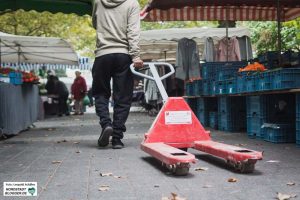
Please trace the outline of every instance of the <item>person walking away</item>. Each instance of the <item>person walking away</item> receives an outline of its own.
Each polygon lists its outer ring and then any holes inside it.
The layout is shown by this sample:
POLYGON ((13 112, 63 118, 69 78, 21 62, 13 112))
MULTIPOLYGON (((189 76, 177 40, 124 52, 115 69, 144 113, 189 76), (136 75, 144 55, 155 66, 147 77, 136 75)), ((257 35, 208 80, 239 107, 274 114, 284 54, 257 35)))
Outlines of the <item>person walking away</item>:
POLYGON ((81 72, 80 71, 76 71, 75 73, 76 77, 74 80, 73 85, 72 83, 71 89, 72 99, 74 99, 75 103, 75 111, 74 115, 82 115, 84 114, 83 107, 83 99, 85 96, 87 91, 87 87, 85 79, 81 76, 81 72))
POLYGON ((68 98, 69 94, 69 92, 64 82, 60 81, 58 77, 55 77, 55 93, 58 97, 58 116, 61 117, 64 113, 66 116, 70 115, 69 110, 67 103, 68 98))
POLYGON ((103 147, 108 146, 110 136, 112 136, 112 149, 122 149, 124 145, 121 140, 126 129, 125 124, 128 117, 133 95, 133 75, 129 67, 132 62, 135 67, 139 68, 143 66, 143 62, 140 58, 139 40, 140 36, 140 8, 137 0, 94 0, 93 9, 92 21, 97 33, 97 40, 95 54, 95 60, 92 71, 93 78, 93 82, 92 86, 95 99, 95 104, 96 112, 100 119, 100 124, 102 128, 101 134, 98 140, 98 146, 103 147), (113 95, 114 107, 113 120, 110 119, 108 106, 111 93, 111 88, 110 83, 111 77, 113 80, 113 95))

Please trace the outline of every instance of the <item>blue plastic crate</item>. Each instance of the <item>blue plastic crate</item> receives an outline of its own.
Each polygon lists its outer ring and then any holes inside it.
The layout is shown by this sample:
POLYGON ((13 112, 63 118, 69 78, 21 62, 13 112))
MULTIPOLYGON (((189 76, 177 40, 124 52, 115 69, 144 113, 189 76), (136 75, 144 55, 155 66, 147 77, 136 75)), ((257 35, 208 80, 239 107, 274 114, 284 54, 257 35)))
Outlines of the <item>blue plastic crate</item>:
POLYGON ((247 63, 243 61, 237 61, 235 62, 224 62, 224 64, 218 68, 217 76, 217 80, 221 81, 229 79, 236 77, 239 69, 240 68, 246 67, 247 63))
POLYGON ((235 131, 234 124, 231 115, 226 113, 219 113, 218 116, 218 129, 222 131, 227 131, 232 132, 230 131, 235 131))
POLYGON ((247 133, 250 138, 256 138, 263 139, 264 137, 264 133, 261 127, 266 122, 266 118, 258 116, 253 116, 255 117, 247 117, 247 133))
POLYGON ((198 119, 203 126, 208 127, 209 125, 209 116, 208 111, 204 110, 197 110, 196 115, 198 119))
POLYGON ((203 80, 203 95, 204 95, 208 96, 211 95, 211 81, 207 80, 203 80))
POLYGON ((205 62, 207 63, 202 63, 201 66, 201 72, 202 78, 206 80, 210 79, 211 80, 215 80, 217 71, 218 71, 218 68, 223 64, 219 62, 205 62))
POLYGON ((246 92, 255 92, 256 90, 256 79, 255 75, 249 75, 245 77, 245 86, 246 84, 245 88, 246 92))
POLYGON ((267 112, 267 97, 264 95, 261 95, 257 96, 247 96, 246 98, 247 112, 247 116, 250 117, 258 117, 256 116, 262 117, 266 117, 268 113, 267 112))
POLYGON ((226 80, 226 84, 227 90, 225 91, 229 94, 236 94, 237 92, 237 79, 235 78, 233 79, 226 80))
POLYGON ((186 96, 194 96, 195 95, 194 92, 195 91, 194 88, 194 84, 191 82, 186 82, 185 85, 185 92, 186 96))
POLYGON ((210 86, 210 95, 216 95, 217 93, 217 81, 211 81, 210 86))
POLYGON ((300 146, 300 129, 297 129, 296 132, 296 143, 299 148, 300 146))
POLYGON ((263 73, 258 73, 256 76, 256 90, 259 91, 264 91, 271 90, 273 89, 272 84, 272 74, 268 72, 261 72, 263 73))
POLYGON ((296 88, 300 86, 300 69, 298 68, 285 68, 287 69, 282 69, 276 70, 271 72, 273 76, 273 81, 272 85, 273 89, 279 90, 282 89, 289 89, 296 88))
POLYGON ((206 100, 203 98, 197 98, 197 112, 200 111, 202 111, 206 109, 206 100))
POLYGON ((237 85, 236 83, 237 87, 237 93, 242 93, 246 92, 245 76, 244 75, 239 73, 237 76, 236 81, 237 85))
MULTIPOLYGON (((296 96, 296 119, 300 121, 300 93, 297 93, 296 96)), ((300 131, 300 128, 299 129, 300 131)))
POLYGON ((195 96, 199 96, 203 94, 203 81, 201 80, 197 80, 192 82, 193 86, 193 91, 194 89, 193 93, 195 96))
POLYGON ((267 141, 275 143, 294 143, 295 141, 296 136, 295 131, 292 124, 268 124, 264 123, 262 127, 264 135, 264 140, 267 141))
POLYGON ((216 90, 215 93, 219 95, 229 94, 227 92, 227 88, 226 81, 217 81, 215 82, 216 86, 216 90))
POLYGON ((209 112, 209 127, 216 129, 218 128, 218 113, 216 112, 209 112))

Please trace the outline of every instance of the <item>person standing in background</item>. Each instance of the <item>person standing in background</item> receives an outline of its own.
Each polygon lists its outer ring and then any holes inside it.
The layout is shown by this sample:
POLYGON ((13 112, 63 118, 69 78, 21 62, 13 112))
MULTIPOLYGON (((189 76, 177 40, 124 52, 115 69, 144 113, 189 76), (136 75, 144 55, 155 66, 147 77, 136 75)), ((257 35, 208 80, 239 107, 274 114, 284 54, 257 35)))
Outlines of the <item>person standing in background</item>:
POLYGON ((96 112, 100 119, 100 124, 102 128, 101 134, 98 140, 98 146, 103 147, 108 146, 110 136, 112 136, 112 149, 120 149, 125 146, 122 142, 123 134, 126 130, 125 123, 128 117, 133 95, 133 75, 130 69, 131 62, 138 68, 143 66, 143 62, 140 58, 140 50, 139 46, 140 34, 140 8, 137 0, 95 0, 93 6, 92 22, 97 34, 97 39, 95 55, 95 60, 92 71, 93 81, 92 85, 95 102, 96 112), (111 120, 108 107, 111 94, 110 80, 113 79, 113 95, 114 107, 113 120, 111 120))
POLYGON ((83 99, 85 96, 87 92, 87 87, 85 79, 81 76, 81 72, 80 71, 76 71, 75 73, 76 77, 74 80, 73 85, 72 83, 71 89, 72 99, 76 100, 75 101, 75 111, 74 115, 82 115, 84 114, 83 107, 83 99))
POLYGON ((69 96, 69 92, 64 82, 60 81, 58 77, 55 77, 55 92, 54 92, 58 97, 58 116, 61 117, 64 113, 66 116, 70 115, 67 103, 68 97, 69 96))

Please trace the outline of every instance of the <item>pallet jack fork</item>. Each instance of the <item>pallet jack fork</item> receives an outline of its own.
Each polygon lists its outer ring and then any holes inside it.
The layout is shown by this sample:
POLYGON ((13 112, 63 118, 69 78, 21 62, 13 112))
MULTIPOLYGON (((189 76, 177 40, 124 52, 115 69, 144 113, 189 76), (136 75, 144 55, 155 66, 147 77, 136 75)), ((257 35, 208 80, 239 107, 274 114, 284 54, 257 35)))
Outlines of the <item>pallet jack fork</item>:
POLYGON ((176 175, 188 175, 190 164, 196 162, 196 156, 186 151, 188 148, 192 148, 225 160, 229 164, 233 166, 236 170, 242 173, 249 173, 253 172, 257 161, 262 159, 262 152, 258 152, 252 150, 234 146, 212 141, 209 131, 206 131, 188 105, 182 97, 168 97, 163 85, 162 80, 172 75, 175 71, 172 65, 168 63, 144 63, 151 72, 152 76, 145 75, 131 65, 130 68, 133 73, 144 78, 155 81, 158 88, 162 96, 164 104, 149 130, 145 135, 143 142, 141 144, 141 149, 160 161, 171 171, 176 175), (156 67, 165 66, 169 68, 170 72, 160 78, 156 68, 156 67))

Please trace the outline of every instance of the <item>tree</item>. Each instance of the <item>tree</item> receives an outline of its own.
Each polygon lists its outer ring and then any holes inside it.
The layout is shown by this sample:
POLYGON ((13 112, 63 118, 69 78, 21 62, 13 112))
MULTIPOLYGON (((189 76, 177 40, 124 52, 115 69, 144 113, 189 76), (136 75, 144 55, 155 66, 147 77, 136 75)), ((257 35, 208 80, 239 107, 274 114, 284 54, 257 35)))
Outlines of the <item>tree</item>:
POLYGON ((18 35, 33 36, 58 37, 64 39, 72 44, 75 50, 79 52, 82 56, 86 56, 91 57, 94 55, 93 51, 95 47, 95 43, 96 33, 92 27, 91 20, 91 16, 78 16, 74 14, 65 14, 61 13, 53 14, 48 12, 44 12, 40 13, 33 11, 26 12, 22 10, 18 10, 18 11, 7 13, 0 16, 0 31, 7 33, 18 35))
MULTIPOLYGON (((254 49, 256 50, 257 54, 260 54, 267 51, 274 51, 278 50, 278 45, 277 26, 277 22, 244 22, 240 24, 249 28, 251 33, 251 40, 254 45, 254 49)), ((291 50, 300 51, 300 18, 287 22, 282 23, 281 35, 282 37, 282 51, 291 50)))

